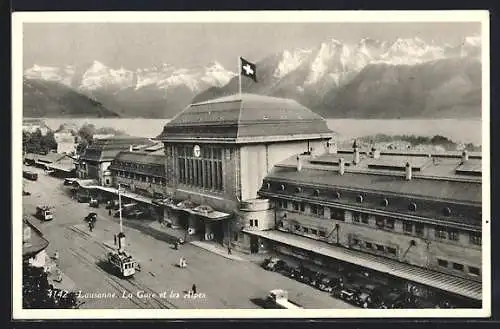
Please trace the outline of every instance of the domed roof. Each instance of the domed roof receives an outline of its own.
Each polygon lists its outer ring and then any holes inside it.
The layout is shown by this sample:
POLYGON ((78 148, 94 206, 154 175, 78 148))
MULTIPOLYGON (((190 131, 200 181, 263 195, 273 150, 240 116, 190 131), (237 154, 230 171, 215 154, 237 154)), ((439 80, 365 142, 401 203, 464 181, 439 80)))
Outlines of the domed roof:
POLYGON ((252 94, 236 94, 229 96, 223 97, 190 105, 165 125, 162 134, 157 138, 163 141, 215 141, 243 143, 284 140, 311 139, 331 137, 332 133, 324 119, 304 106, 293 100, 252 94))

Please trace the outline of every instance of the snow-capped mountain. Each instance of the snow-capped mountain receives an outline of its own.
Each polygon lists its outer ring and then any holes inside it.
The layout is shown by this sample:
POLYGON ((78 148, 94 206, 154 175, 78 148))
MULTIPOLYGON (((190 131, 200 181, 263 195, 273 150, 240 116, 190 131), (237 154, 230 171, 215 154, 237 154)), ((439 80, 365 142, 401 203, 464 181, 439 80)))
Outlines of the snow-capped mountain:
MULTIPOLYGON (((456 95, 445 97, 449 101, 445 106, 453 106, 452 102, 466 102, 466 106, 460 107, 462 112, 466 113, 469 106, 478 107, 476 85, 480 86, 480 69, 481 37, 473 36, 465 38, 454 45, 439 44, 435 42, 426 42, 419 38, 400 38, 390 41, 386 41, 364 38, 355 43, 350 44, 334 39, 328 40, 311 49, 284 50, 280 53, 268 57, 257 63, 258 84, 244 79, 242 88, 245 92, 292 98, 326 116, 336 116, 336 99, 343 99, 343 113, 348 113, 351 117, 356 109, 349 108, 355 100, 363 102, 363 116, 368 114, 371 104, 362 92, 368 87, 373 101, 378 93, 383 91, 384 97, 390 97, 393 88, 398 88, 393 92, 403 98, 391 103, 403 108, 406 107, 404 98, 405 92, 414 95, 414 100, 427 97, 421 94, 440 90, 455 91, 456 95), (461 81, 459 90, 446 87, 456 84, 457 79, 461 81), (361 76, 368 78, 365 84, 356 79, 361 76), (356 82, 356 88, 349 86, 356 82), (340 94, 349 93, 348 97, 340 94), (427 89, 431 85, 434 89, 427 89), (372 66, 378 69, 371 70, 372 66)), ((222 88, 212 88, 198 95, 194 101, 201 101, 236 92, 238 82, 234 79, 222 88)), ((441 98, 434 93, 428 104, 418 103, 424 107, 425 115, 433 115, 435 100, 441 98)), ((383 109, 384 98, 380 97, 381 104, 373 104, 376 113, 368 115, 376 118, 383 109)), ((409 112, 403 111, 405 116, 419 115, 419 111, 409 112)), ((437 109, 443 114, 447 109, 437 109)), ((400 110, 393 110, 393 114, 400 110)))
MULTIPOLYGON (((354 79, 364 75, 374 86, 398 83, 398 93, 411 85, 411 93, 422 89, 416 82, 427 85, 435 85, 434 81, 429 81, 432 63, 443 61, 453 61, 453 65, 439 65, 439 80, 444 84, 454 84, 454 76, 460 75, 461 86, 460 91, 465 93, 473 80, 476 84, 476 71, 480 65, 473 65, 470 61, 480 62, 481 52, 481 37, 471 35, 453 44, 439 44, 435 42, 427 42, 417 37, 391 40, 376 40, 368 37, 352 43, 347 43, 334 39, 326 40, 315 47, 307 48, 286 49, 276 54, 272 54, 257 62, 258 83, 242 78, 242 90, 246 92, 292 98, 325 115, 335 110, 335 99, 348 89, 351 96, 342 98, 344 108, 349 106, 348 102, 356 98, 365 99, 362 92, 368 85, 354 79), (408 78, 414 83, 399 80, 410 70, 416 74, 408 78), (457 68, 460 72, 452 72, 451 67, 457 68), (348 86, 357 82, 356 89, 348 86), (411 70, 421 65, 422 69, 411 70), (471 67, 472 73, 464 70, 471 67)), ((73 66, 55 67, 35 65, 24 72, 26 78, 59 82, 87 95, 123 116, 171 117, 191 102, 204 100, 237 92, 238 88, 237 74, 226 69, 216 61, 195 67, 181 68, 165 63, 133 70, 125 68, 112 68, 98 61, 78 67, 73 66)), ((453 90, 448 88, 440 89, 437 85, 435 90, 453 90)), ((371 95, 377 94, 376 90, 370 89, 371 95)), ((391 90, 384 90, 384 94, 390 95, 391 90)))

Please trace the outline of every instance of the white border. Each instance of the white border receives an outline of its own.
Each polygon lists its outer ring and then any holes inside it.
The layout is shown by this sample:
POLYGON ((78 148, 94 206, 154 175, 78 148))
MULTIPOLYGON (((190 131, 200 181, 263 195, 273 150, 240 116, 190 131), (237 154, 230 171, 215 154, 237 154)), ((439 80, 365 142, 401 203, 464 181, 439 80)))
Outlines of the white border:
POLYGON ((13 223, 12 232, 13 254, 12 293, 13 319, 84 319, 88 318, 109 319, 131 319, 254 318, 363 318, 393 317, 398 318, 421 317, 486 317, 491 315, 490 215, 490 179, 489 136, 490 82, 489 12, 482 10, 466 11, 451 11, 298 11, 206 12, 19 12, 12 14, 12 134, 12 161, 13 223), (127 309, 85 310, 22 310, 22 267, 21 263, 22 211, 22 187, 19 183, 22 179, 22 110, 23 56, 23 23, 36 23, 59 23, 77 22, 112 23, 124 22, 147 23, 190 23, 230 23, 253 22, 257 23, 332 22, 344 23, 355 22, 361 23, 382 22, 481 22, 482 44, 482 122, 483 178, 482 191, 483 203, 482 256, 483 308, 454 310, 440 309, 412 310, 374 310, 368 309, 330 310, 318 310, 304 309, 299 313, 292 310, 230 310, 224 309, 202 310, 181 310, 177 309, 159 310, 132 310, 127 309))

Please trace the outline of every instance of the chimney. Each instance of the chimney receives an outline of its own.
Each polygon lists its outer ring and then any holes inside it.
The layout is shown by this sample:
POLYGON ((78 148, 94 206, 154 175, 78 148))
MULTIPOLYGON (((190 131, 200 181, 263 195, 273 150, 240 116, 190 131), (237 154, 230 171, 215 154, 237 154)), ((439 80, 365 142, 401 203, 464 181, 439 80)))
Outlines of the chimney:
POLYGON ((353 162, 356 166, 360 161, 360 155, 359 150, 356 146, 354 149, 353 160, 353 162))
POLYGON ((345 163, 344 158, 340 158, 338 163, 339 165, 339 173, 340 175, 344 175, 345 169, 345 163))
POLYGON ((303 166, 302 160, 303 159, 299 156, 297 156, 297 170, 299 173, 302 169, 302 164, 303 166))
POLYGON ((407 180, 411 180, 412 178, 412 168, 409 162, 407 162, 405 167, 406 179, 407 180))
POLYGON ((331 141, 328 141, 327 143, 328 153, 333 154, 337 154, 337 149, 338 151, 336 143, 331 141))
POLYGON ((469 155, 467 150, 464 150, 462 154, 462 162, 465 162, 469 160, 469 155))

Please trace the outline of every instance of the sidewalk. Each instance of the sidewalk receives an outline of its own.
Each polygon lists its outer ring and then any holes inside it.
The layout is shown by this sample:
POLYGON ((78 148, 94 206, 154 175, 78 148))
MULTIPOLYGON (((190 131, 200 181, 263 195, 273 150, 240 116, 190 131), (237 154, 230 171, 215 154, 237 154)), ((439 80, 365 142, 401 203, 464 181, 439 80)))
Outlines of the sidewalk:
POLYGON ((245 256, 245 255, 237 251, 231 250, 232 254, 228 254, 228 252, 227 248, 220 245, 215 242, 209 241, 193 241, 189 243, 191 244, 208 251, 215 253, 223 257, 234 260, 239 261, 249 261, 243 257, 245 256))
POLYGON ((58 277, 58 271, 59 267, 56 261, 48 255, 46 257, 46 263, 45 265, 47 276, 48 283, 53 285, 55 289, 60 289, 68 292, 73 291, 76 285, 75 285, 74 281, 63 272, 61 270, 61 274, 62 280, 59 282, 57 281, 58 277))

